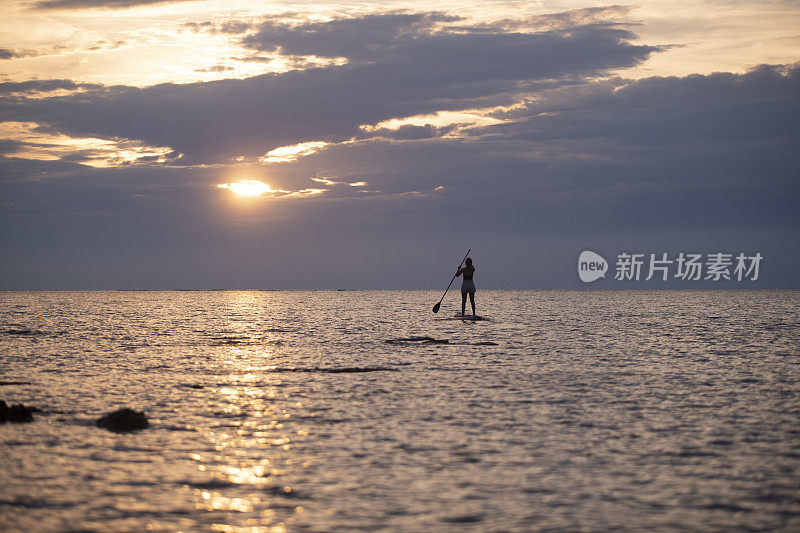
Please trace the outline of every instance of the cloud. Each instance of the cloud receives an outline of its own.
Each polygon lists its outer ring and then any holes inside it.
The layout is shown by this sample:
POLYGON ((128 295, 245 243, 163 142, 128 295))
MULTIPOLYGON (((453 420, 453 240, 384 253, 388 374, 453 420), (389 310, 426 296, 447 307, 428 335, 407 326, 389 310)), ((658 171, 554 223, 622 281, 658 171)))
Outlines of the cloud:
POLYGON ((19 58, 29 57, 33 57, 44 54, 41 51, 23 50, 3 48, 0 48, 0 60, 14 59, 19 58))
POLYGON ((325 185, 332 186, 345 185, 351 187, 365 187, 368 183, 363 181, 349 182, 340 178, 334 177, 314 177, 310 179, 314 181, 325 185))
POLYGON ((209 21, 205 21, 200 23, 194 22, 188 22, 182 26, 195 32, 203 32, 231 34, 240 34, 244 33, 252 28, 253 24, 247 21, 235 20, 230 20, 220 23, 214 23, 209 21))
POLYGON ((234 68, 226 65, 218 64, 207 68, 203 68, 193 69, 197 72, 215 72, 220 73, 218 72, 234 71, 234 68))
POLYGON ((308 141, 310 142, 301 143, 293 145, 276 148, 270 151, 260 158, 261 162, 272 163, 285 163, 294 161, 301 157, 307 156, 325 148, 329 144, 322 141, 308 141))
POLYGON ((296 163, 295 171, 302 176, 323 169, 344 177, 349 168, 373 187, 389 193, 428 189, 443 184, 448 188, 447 198, 495 219, 506 213, 518 220, 515 225, 528 231, 534 221, 541 227, 577 228, 597 215, 618 227, 628 224, 653 227, 706 226, 723 224, 788 223, 797 218, 787 206, 800 199, 796 175, 800 175, 800 159, 795 148, 800 144, 800 92, 798 88, 799 66, 760 66, 747 73, 595 82, 549 89, 529 103, 496 113, 505 123, 471 128, 454 138, 432 127, 404 126, 398 130, 379 130, 363 141, 331 146, 296 163), (730 221, 730 213, 737 213, 737 222, 730 221))
POLYGON ((43 161, 56 160, 69 161, 93 167, 107 167, 140 164, 163 164, 180 158, 180 154, 175 154, 169 147, 151 147, 134 140, 116 138, 112 139, 84 138, 68 136, 36 123, 7 121, 0 123, 0 142, 4 141, 5 146, 0 145, 0 152, 4 157, 43 161))
POLYGON ((393 14, 337 20, 327 26, 308 23, 289 30, 278 25, 279 32, 263 30, 248 42, 255 48, 278 46, 293 53, 344 53, 350 45, 348 34, 358 28, 360 44, 352 49, 351 55, 361 60, 342 65, 232 80, 179 85, 165 84, 141 89, 114 87, 73 96, 0 105, 0 119, 46 123, 70 135, 136 139, 151 146, 169 146, 184 154, 186 164, 222 163, 240 155, 255 158, 276 148, 313 141, 341 142, 360 135, 359 126, 396 118, 514 103, 520 94, 557 79, 570 82, 638 63, 658 48, 631 44, 634 35, 626 30, 599 25, 533 33, 476 33, 436 29, 438 24, 456 17, 437 13, 411 15, 393 14), (293 40, 292 31, 308 36, 309 44, 293 40))
POLYGON ((800 117, 800 64, 788 66, 760 65, 743 74, 721 73, 680 77, 655 77, 630 82, 619 80, 563 88, 543 93, 539 99, 500 115, 506 123, 473 130, 477 134, 487 134, 496 139, 528 139, 540 141, 594 139, 600 138, 634 147, 665 145, 685 145, 703 142, 762 142, 777 138, 797 136, 800 117))
POLYGON ((319 22, 288 23, 278 19, 269 19, 261 24, 254 34, 246 36, 242 41, 246 46, 263 51, 279 51, 292 55, 313 55, 359 59, 373 58, 386 55, 392 51, 410 43, 417 37, 428 35, 441 23, 459 21, 461 17, 435 12, 430 13, 397 13, 371 14, 355 18, 337 18, 331 21, 319 22))
POLYGON ((438 128, 428 124, 419 126, 411 124, 405 124, 394 128, 370 128, 364 136, 368 138, 405 140, 416 140, 432 138, 443 135, 453 128, 438 128))
POLYGON ((574 9, 550 14, 538 14, 532 17, 517 19, 504 19, 470 25, 461 28, 473 31, 494 31, 501 29, 506 31, 517 30, 550 30, 596 24, 621 24, 624 19, 634 8, 633 6, 612 5, 587 8, 574 9))
POLYGON ((0 48, 0 59, 11 59, 17 57, 19 57, 18 52, 16 52, 12 50, 3 48, 0 48))
POLYGON ((488 125, 502 123, 501 119, 490 116, 490 112, 478 110, 466 110, 458 112, 449 112, 445 111, 432 114, 390 119, 374 125, 361 125, 359 128, 365 131, 371 131, 381 129, 396 129, 406 126, 430 126, 441 127, 455 125, 488 125))
POLYGON ((66 94, 91 90, 101 90, 105 86, 98 84, 77 83, 71 80, 63 79, 53 79, 51 80, 33 80, 18 82, 0 82, 0 98, 12 95, 29 98, 34 98, 44 96, 52 96, 55 92, 66 94))
POLYGON ((121 9, 140 6, 157 4, 182 2, 195 0, 43 0, 35 3, 33 7, 40 10, 81 9, 121 9))
POLYGON ((368 181, 371 187, 391 194, 447 186, 444 210, 453 216, 466 209, 495 231, 593 231, 601 227, 613 232, 628 227, 661 231, 719 228, 796 227, 800 221, 793 205, 800 201, 800 157, 796 148, 800 145, 800 66, 787 66, 761 66, 743 74, 718 73, 705 76, 661 77, 635 81, 618 79, 550 89, 528 104, 497 113, 505 123, 474 127, 458 137, 449 137, 429 127, 425 135, 381 136, 357 142, 332 146, 297 162, 293 170, 302 176, 323 169, 339 176, 368 181))

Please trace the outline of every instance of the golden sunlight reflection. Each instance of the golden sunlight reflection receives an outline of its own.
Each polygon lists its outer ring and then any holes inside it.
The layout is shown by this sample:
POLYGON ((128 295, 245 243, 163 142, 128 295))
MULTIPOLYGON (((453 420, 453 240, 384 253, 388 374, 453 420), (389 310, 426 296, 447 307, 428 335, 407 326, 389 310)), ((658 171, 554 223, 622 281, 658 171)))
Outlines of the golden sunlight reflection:
MULTIPOLYGON (((309 427, 302 421, 313 415, 298 398, 299 388, 284 380, 283 375, 269 371, 276 368, 276 335, 264 331, 263 324, 237 318, 255 311, 259 313, 260 301, 233 292, 228 303, 232 318, 225 326, 225 337, 221 338, 214 355, 220 366, 212 396, 216 422, 195 427, 205 442, 196 450, 187 450, 187 457, 194 463, 197 474, 185 488, 192 490, 195 508, 204 512, 215 522, 211 529, 221 531, 283 531, 294 522, 303 511, 303 490, 298 493, 294 482, 304 477, 312 462, 295 446, 309 440, 309 427)), ((256 180, 245 180, 245 190, 255 192, 262 190, 274 191, 270 186, 256 180)))

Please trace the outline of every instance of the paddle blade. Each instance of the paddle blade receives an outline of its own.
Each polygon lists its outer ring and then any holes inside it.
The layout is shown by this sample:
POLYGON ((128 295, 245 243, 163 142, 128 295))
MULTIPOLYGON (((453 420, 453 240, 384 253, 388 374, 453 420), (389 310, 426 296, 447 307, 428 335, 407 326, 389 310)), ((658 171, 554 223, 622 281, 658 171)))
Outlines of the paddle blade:
POLYGON ((432 309, 433 313, 438 313, 440 306, 441 302, 440 302, 436 304, 435 304, 432 309))

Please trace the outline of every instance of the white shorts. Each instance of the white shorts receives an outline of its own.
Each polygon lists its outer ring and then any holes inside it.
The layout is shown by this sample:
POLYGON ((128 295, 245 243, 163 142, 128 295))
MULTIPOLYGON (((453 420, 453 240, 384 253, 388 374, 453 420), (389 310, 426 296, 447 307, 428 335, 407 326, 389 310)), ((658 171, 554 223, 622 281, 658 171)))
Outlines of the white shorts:
POLYGON ((463 294, 474 293, 476 292, 476 288, 473 280, 463 280, 462 282, 461 289, 461 293, 463 294))

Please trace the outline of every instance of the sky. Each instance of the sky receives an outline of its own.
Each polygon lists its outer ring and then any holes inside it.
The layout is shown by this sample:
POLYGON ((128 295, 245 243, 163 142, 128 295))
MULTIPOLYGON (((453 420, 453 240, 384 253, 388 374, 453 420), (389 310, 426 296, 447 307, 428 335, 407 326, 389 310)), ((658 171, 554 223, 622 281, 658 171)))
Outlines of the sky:
POLYGON ((800 288, 800 6, 795 1, 645 0, 633 4, 580 1, 482 1, 324 2, 101 0, 6 1, 0 12, 0 289, 444 289, 467 249, 472 249, 477 289, 800 288), (589 249, 607 261, 607 275, 587 283, 579 278, 578 254, 589 249), (680 276, 680 255, 697 254, 705 269, 697 280, 680 276), (643 254, 641 278, 620 265, 626 255, 643 254), (669 261, 669 271, 646 279, 654 258, 669 261), (723 254, 726 276, 712 275, 713 254, 723 254), (735 270, 740 255, 750 271, 735 270))

